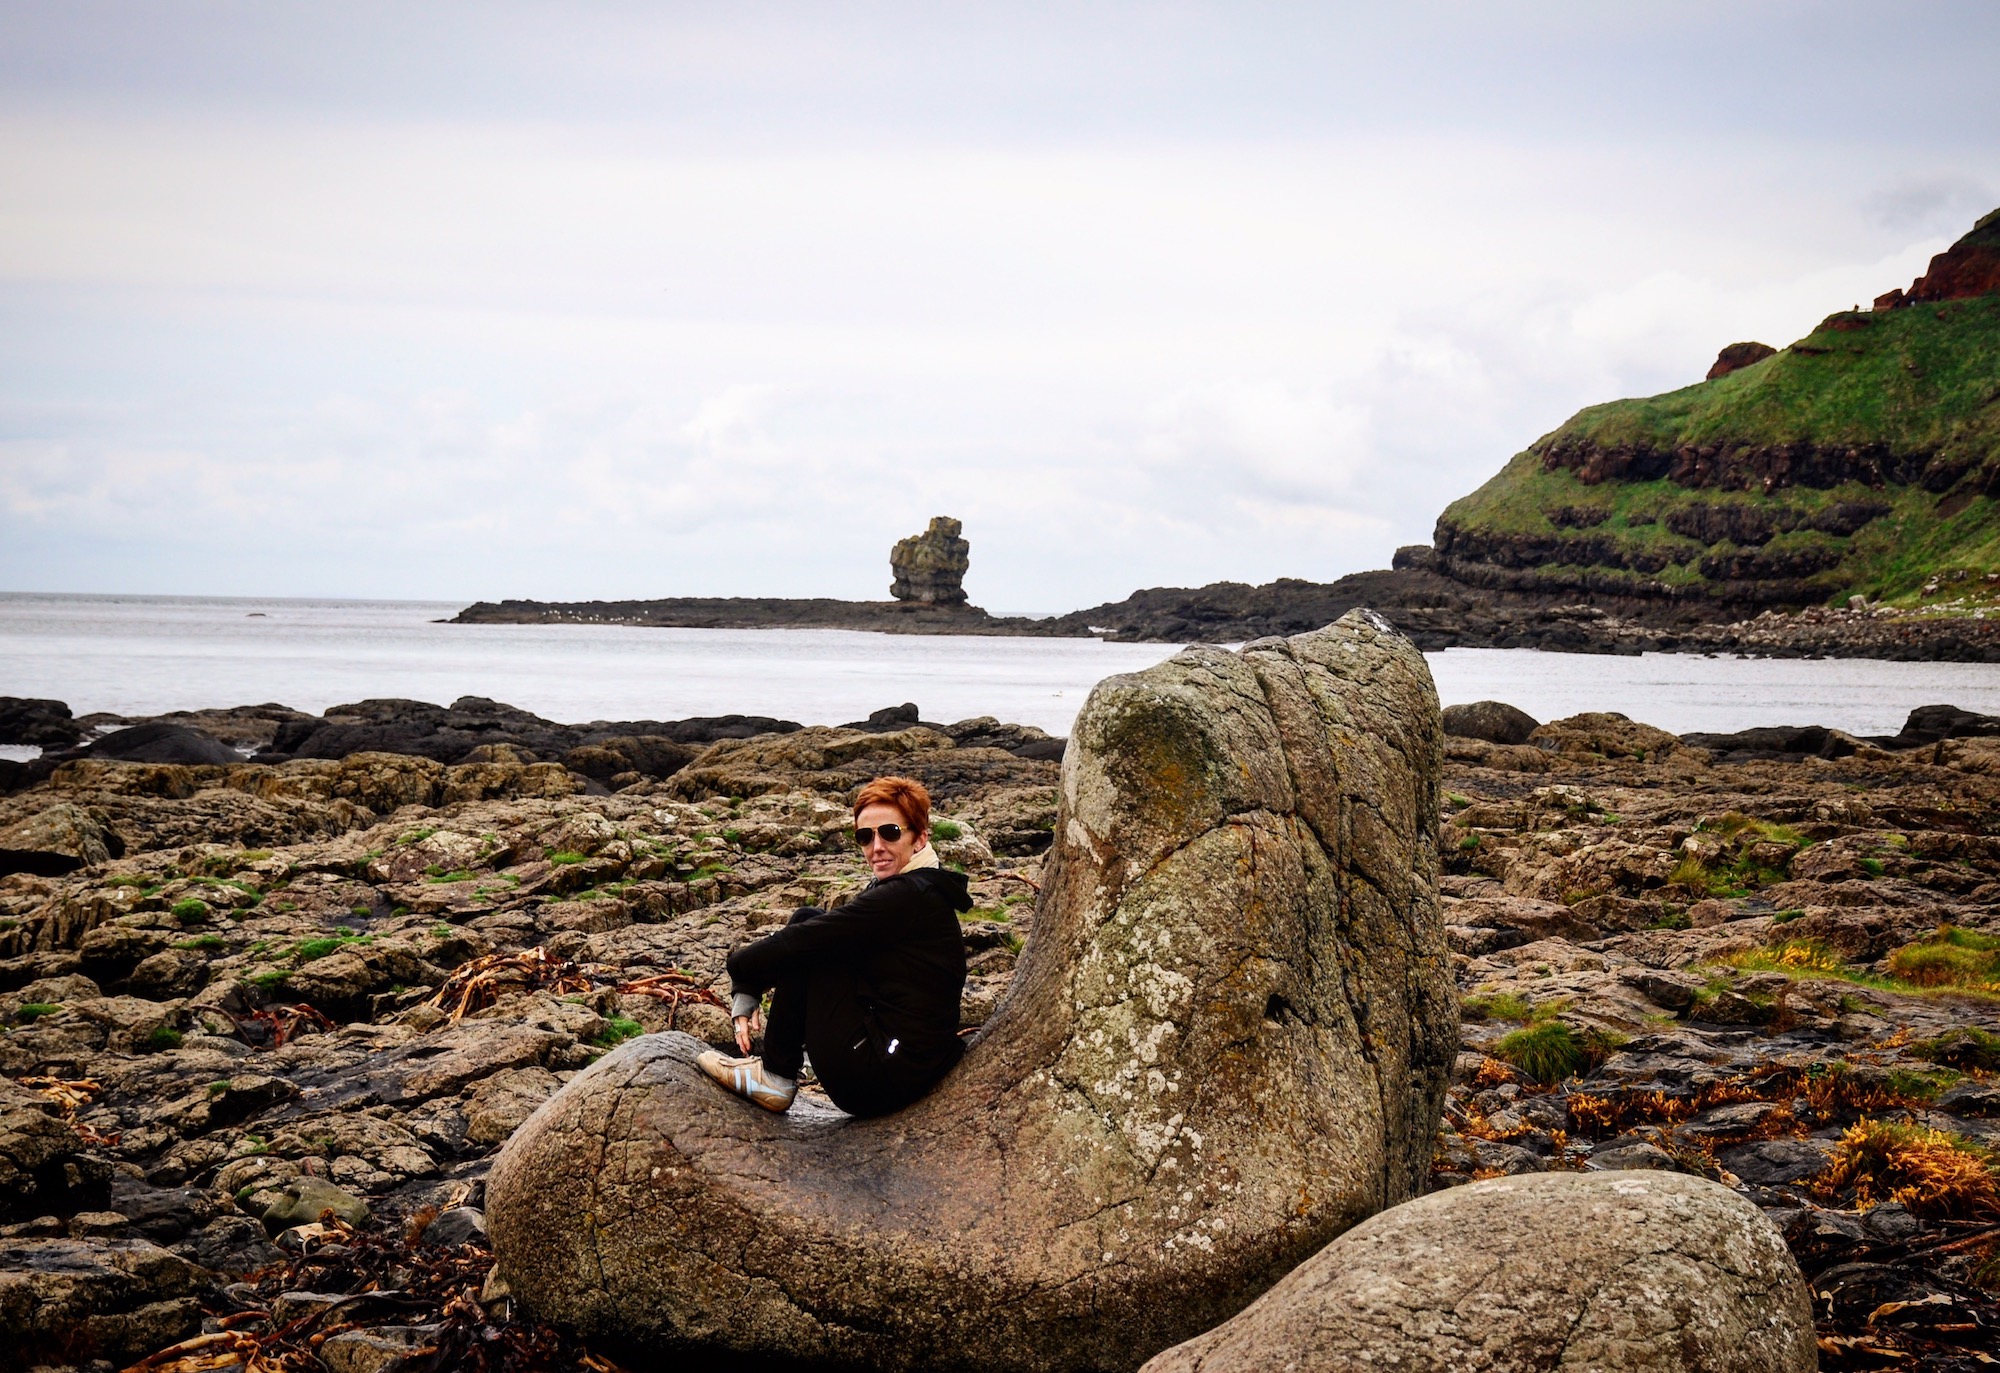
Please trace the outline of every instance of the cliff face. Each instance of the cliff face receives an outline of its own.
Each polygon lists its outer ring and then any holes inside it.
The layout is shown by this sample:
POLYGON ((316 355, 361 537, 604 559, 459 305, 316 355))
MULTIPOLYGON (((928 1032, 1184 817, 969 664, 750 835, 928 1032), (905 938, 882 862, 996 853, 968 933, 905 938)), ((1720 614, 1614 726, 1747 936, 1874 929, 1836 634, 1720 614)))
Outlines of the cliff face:
POLYGON ((1891 292, 1871 311, 1838 312, 1792 346, 1759 358, 1750 345, 1731 345, 1703 383, 1664 395, 1590 407, 1519 455, 1482 488, 1446 508, 1435 533, 1436 569, 1461 584, 1494 590, 1674 600, 1732 610, 1808 605, 1863 592, 1873 597, 1914 598, 1937 572, 2000 569, 2000 210, 1932 263, 1908 292, 1891 292))

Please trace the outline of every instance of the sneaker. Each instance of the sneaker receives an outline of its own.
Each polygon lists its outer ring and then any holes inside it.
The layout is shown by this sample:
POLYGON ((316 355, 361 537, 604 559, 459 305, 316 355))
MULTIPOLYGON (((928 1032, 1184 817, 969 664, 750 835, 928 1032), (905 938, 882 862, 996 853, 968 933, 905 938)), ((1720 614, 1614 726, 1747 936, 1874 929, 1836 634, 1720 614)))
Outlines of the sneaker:
POLYGON ((797 1090, 796 1081, 767 1072, 758 1057, 729 1057, 713 1049, 698 1055, 696 1063, 708 1076, 728 1090, 770 1111, 783 1113, 792 1104, 797 1090))

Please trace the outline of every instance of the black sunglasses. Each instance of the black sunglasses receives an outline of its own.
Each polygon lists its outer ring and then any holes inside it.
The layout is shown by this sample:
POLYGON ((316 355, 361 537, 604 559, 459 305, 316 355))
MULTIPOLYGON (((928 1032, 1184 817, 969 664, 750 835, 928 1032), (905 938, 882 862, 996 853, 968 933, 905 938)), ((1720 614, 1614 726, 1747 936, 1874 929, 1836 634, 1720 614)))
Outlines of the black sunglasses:
POLYGON ((885 843, 893 845, 903 836, 904 828, 896 823, 888 823, 875 827, 858 827, 853 834, 858 845, 864 848, 868 847, 878 834, 885 843))

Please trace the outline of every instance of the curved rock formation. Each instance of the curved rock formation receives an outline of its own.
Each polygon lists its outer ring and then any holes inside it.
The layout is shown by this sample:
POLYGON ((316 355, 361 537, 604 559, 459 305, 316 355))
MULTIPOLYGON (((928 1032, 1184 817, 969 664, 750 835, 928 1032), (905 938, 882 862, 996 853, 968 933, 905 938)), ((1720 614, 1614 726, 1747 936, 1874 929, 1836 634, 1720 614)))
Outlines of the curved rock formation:
POLYGON ((1232 1321, 1149 1362, 1144 1373, 1259 1373, 1270 1368, 1329 1373, 1362 1367, 1431 1373, 1477 1368, 1488 1373, 1538 1373, 1588 1369, 1603 1373, 1808 1373, 1818 1367, 1811 1305, 1803 1277, 1775 1227, 1746 1199, 1715 1183, 1669 1171, 1511 1176, 1439 1192, 1376 1217, 1330 1244, 1232 1321))
POLYGON ((488 1186, 490 1230, 501 1269, 529 1311, 579 1327, 597 1345, 652 1362, 700 1349, 881 1369, 1123 1369, 1222 1320, 1344 1229, 1414 1194, 1425 1174, 1457 1031, 1435 883, 1439 707, 1423 658, 1373 614, 1358 611, 1318 633, 1254 642, 1237 655, 1206 647, 1095 688, 1064 756, 1061 808, 1030 944, 1011 989, 958 1068, 929 1098, 896 1115, 866 1122, 801 1107, 775 1117, 719 1091, 691 1066, 700 1043, 677 1033, 635 1039, 572 1081, 523 1125, 496 1161, 488 1186))
POLYGON ((969 542, 962 537, 962 522, 947 516, 933 517, 925 533, 900 540, 891 551, 892 580, 891 595, 898 601, 943 605, 961 605, 968 599, 961 582, 969 567, 969 542))
POLYGON ((1706 375, 1705 380, 1714 380, 1752 365, 1776 354, 1778 350, 1769 345, 1755 341, 1731 343, 1722 349, 1706 375))

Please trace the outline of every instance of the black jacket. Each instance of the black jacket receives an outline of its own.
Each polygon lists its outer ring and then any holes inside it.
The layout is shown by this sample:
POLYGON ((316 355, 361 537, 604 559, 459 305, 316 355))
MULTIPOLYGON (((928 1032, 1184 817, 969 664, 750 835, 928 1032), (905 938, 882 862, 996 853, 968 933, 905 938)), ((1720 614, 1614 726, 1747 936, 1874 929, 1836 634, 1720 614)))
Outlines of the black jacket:
POLYGON ((734 992, 760 995, 783 982, 807 978, 820 967, 844 964, 863 1003, 859 1010, 879 1046, 898 1040, 898 1050, 882 1067, 917 1091, 925 1090, 955 1064, 963 1050, 957 1034, 966 969, 963 940, 956 913, 972 909, 966 874, 942 868, 920 868, 873 881, 849 902, 807 921, 798 922, 736 950, 726 961, 734 992))

